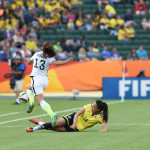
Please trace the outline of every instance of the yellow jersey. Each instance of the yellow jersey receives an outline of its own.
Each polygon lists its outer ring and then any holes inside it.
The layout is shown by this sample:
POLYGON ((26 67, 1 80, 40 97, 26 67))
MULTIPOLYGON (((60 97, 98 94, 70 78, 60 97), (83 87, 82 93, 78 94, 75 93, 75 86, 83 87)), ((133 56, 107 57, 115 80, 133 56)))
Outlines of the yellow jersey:
POLYGON ((14 29, 16 24, 18 23, 18 20, 14 19, 16 18, 11 18, 11 20, 9 19, 8 18, 5 22, 5 27, 6 29, 10 27, 14 29), (10 23, 10 21, 11 21, 11 22, 10 23))
POLYGON ((110 21, 110 23, 109 27, 111 28, 115 28, 117 24, 117 23, 116 19, 112 18, 110 21))
POLYGON ((38 7, 44 7, 44 0, 37 0, 36 2, 38 7))
POLYGON ((120 26, 124 24, 124 20, 122 19, 117 19, 117 24, 120 26))
POLYGON ((12 9, 15 10, 16 8, 16 4, 11 4, 12 9))
POLYGON ((105 10, 107 13, 116 14, 116 12, 114 8, 110 5, 107 5, 105 8, 105 10))
POLYGON ((85 110, 84 113, 79 116, 77 120, 77 129, 80 131, 82 131, 87 128, 94 126, 95 124, 103 122, 103 118, 102 114, 99 113, 95 115, 92 114, 92 104, 89 104, 84 106, 85 110))
POLYGON ((52 11, 51 16, 53 19, 55 23, 59 23, 59 21, 60 17, 61 17, 59 13, 53 13, 52 11))
POLYGON ((61 7, 59 2, 57 2, 54 6, 53 4, 54 9, 52 10, 58 9, 62 8, 61 7))
POLYGON ((97 27, 99 25, 99 21, 94 20, 92 24, 93 27, 97 27))
POLYGON ((39 21, 42 26, 43 27, 47 27, 48 23, 48 19, 43 19, 42 17, 39 21))
POLYGON ((55 21, 53 18, 49 19, 51 18, 47 19, 47 20, 48 25, 52 25, 56 22, 55 21))
POLYGON ((35 7, 35 3, 34 0, 31 0, 26 2, 27 7, 35 8, 33 7, 35 7))
POLYGON ((130 38, 134 38, 135 34, 135 32, 133 28, 128 28, 124 29, 126 30, 126 36, 130 38))
POLYGON ((118 34, 118 40, 120 40, 126 38, 126 34, 125 30, 121 29, 119 29, 118 34))
POLYGON ((83 24, 83 22, 79 20, 76 21, 76 26, 81 27, 83 24))
POLYGON ((30 40, 26 41, 25 46, 27 50, 30 50, 35 51, 36 49, 36 42, 34 41, 28 41, 30 40))
POLYGON ((107 24, 105 25, 109 27, 110 22, 108 18, 102 18, 100 21, 100 23, 107 24))
POLYGON ((16 2, 16 6, 17 5, 23 6, 23 0, 17 0, 16 2))

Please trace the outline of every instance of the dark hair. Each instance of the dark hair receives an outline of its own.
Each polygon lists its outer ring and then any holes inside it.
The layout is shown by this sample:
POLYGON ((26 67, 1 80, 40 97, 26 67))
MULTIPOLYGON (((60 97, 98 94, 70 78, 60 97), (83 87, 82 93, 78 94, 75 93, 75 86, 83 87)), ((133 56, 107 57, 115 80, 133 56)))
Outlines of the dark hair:
POLYGON ((42 47, 43 55, 45 58, 48 57, 54 57, 56 54, 55 49, 54 49, 52 44, 51 44, 47 41, 43 43, 42 47))
POLYGON ((106 123, 108 120, 108 105, 100 100, 97 100, 96 103, 98 107, 100 110, 100 112, 103 112, 103 121, 104 119, 106 123))

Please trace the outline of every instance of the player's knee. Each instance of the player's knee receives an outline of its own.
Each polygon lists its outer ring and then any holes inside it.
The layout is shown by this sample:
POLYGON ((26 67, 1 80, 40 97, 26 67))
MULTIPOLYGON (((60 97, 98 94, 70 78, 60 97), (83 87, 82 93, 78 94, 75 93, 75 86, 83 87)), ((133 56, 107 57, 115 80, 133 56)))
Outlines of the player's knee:
POLYGON ((29 85, 26 85, 26 89, 29 89, 29 85))
POLYGON ((26 85, 26 89, 31 89, 31 84, 27 84, 29 85, 26 85))

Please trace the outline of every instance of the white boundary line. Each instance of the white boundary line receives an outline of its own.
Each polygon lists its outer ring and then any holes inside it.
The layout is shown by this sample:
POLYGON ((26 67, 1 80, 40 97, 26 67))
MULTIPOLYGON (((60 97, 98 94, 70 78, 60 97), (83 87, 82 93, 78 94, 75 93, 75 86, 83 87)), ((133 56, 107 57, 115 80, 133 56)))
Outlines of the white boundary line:
MULTIPOLYGON (((150 124, 108 124, 108 126, 150 126, 150 124)), ((13 128, 18 128, 21 127, 19 128, 25 127, 27 126, 0 126, 0 127, 13 128)))
MULTIPOLYGON (((0 122, 0 124, 3 124, 13 122, 24 120, 32 118, 35 118, 43 116, 47 116, 49 114, 43 114, 41 115, 34 116, 23 118, 17 119, 3 122, 0 122)), ((76 108, 70 109, 59 111, 55 112, 57 113, 60 113, 67 112, 75 110, 82 108, 80 107, 76 108)), ((110 104, 123 103, 120 101, 116 101, 118 102, 114 101, 116 102, 109 102, 106 104, 110 104)))
POLYGON ((0 115, 0 117, 11 115, 17 114, 21 112, 11 112, 13 113, 4 114, 0 115))

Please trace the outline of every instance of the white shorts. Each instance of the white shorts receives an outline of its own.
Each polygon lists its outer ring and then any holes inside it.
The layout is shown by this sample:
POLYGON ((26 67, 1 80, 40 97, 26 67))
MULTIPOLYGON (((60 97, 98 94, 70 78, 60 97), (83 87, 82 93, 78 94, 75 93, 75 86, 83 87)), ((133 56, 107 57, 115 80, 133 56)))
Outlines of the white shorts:
POLYGON ((45 78, 37 76, 38 77, 31 76, 31 82, 32 90, 34 94, 34 96, 41 94, 43 94, 43 90, 47 88, 49 81, 49 79, 47 78, 45 78))
POLYGON ((16 80, 15 86, 13 90, 15 91, 13 92, 17 92, 22 91, 23 79, 19 80, 16 80))

